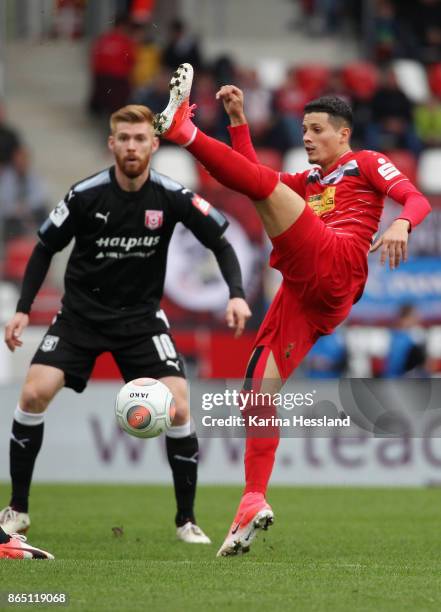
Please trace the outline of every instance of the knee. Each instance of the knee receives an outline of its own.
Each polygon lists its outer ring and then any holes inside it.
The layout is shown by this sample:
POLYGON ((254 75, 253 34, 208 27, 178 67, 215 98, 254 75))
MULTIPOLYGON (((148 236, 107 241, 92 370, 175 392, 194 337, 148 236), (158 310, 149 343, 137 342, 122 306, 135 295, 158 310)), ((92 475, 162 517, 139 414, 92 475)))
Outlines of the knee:
POLYGON ((175 405, 176 411, 175 416, 173 420, 173 425, 177 426, 186 424, 190 417, 190 412, 189 403, 186 397, 175 397, 175 405))
POLYGON ((41 413, 45 411, 51 399, 51 395, 45 391, 36 384, 32 382, 27 382, 23 388, 20 400, 20 407, 23 412, 36 413, 41 413))

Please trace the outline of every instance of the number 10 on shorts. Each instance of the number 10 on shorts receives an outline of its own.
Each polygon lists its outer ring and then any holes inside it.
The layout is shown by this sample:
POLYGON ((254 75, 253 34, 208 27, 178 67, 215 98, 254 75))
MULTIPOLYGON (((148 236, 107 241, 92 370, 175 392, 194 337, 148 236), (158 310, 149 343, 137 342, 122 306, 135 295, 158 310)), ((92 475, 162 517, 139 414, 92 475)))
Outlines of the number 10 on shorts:
POLYGON ((168 334, 162 334, 151 337, 154 343, 160 359, 161 361, 165 361, 168 359, 177 359, 177 353, 170 337, 168 334))

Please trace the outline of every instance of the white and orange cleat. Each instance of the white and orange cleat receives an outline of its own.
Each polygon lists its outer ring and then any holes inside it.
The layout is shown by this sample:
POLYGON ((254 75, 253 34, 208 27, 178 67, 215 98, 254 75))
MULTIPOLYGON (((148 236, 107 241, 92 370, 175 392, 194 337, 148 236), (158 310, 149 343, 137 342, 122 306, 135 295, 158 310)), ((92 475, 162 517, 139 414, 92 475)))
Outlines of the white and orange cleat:
POLYGON ((235 517, 228 534, 217 554, 218 557, 240 555, 248 552, 251 545, 256 536, 259 529, 266 530, 274 523, 274 515, 270 505, 267 503, 263 494, 256 492, 250 492, 243 496, 235 517))
POLYGON ((191 120, 195 106, 189 106, 189 100, 193 77, 193 69, 190 64, 184 63, 179 66, 173 74, 169 85, 170 93, 170 97, 167 107, 160 113, 156 114, 153 123, 155 134, 177 144, 184 146, 188 146, 194 139, 197 129, 191 120))
POLYGON ((45 551, 34 547, 27 543, 27 539, 25 536, 18 534, 12 534, 10 538, 9 542, 0 544, 0 559, 15 559, 19 560, 28 559, 38 559, 53 560, 55 556, 45 551))

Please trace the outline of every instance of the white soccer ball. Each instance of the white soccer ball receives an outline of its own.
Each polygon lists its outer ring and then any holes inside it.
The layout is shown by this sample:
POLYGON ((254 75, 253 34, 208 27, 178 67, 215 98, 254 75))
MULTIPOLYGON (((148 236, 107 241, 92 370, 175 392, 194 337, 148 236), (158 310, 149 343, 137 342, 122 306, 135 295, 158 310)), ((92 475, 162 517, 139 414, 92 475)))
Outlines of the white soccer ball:
POLYGON ((158 380, 150 378, 140 378, 131 381, 124 385, 117 394, 115 405, 115 412, 118 423, 123 430, 134 436, 144 438, 153 438, 168 430, 171 426, 175 411, 174 398, 168 387, 158 380))

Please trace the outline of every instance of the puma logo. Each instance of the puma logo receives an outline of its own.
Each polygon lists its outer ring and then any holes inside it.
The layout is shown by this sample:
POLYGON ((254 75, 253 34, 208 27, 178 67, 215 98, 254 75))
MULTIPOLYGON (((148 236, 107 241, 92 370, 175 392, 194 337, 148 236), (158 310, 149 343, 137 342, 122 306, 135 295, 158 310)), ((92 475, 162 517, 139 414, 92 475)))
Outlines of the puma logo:
POLYGON ((179 363, 178 361, 167 360, 166 363, 166 365, 172 366, 176 368, 179 372, 180 368, 179 363))
POLYGON ((198 462, 198 457, 199 453, 197 452, 190 457, 186 457, 181 455, 176 454, 172 457, 174 457, 174 459, 187 462, 191 462, 197 464, 198 462))
POLYGON ((13 435, 15 434, 11 433, 10 438, 10 439, 18 444, 21 448, 25 449, 26 447, 26 443, 30 441, 30 439, 26 438, 22 439, 18 439, 13 435))
POLYGON ((100 212, 95 213, 95 217, 104 221, 104 223, 107 223, 109 214, 110 214, 110 211, 105 214, 99 213, 100 212))

